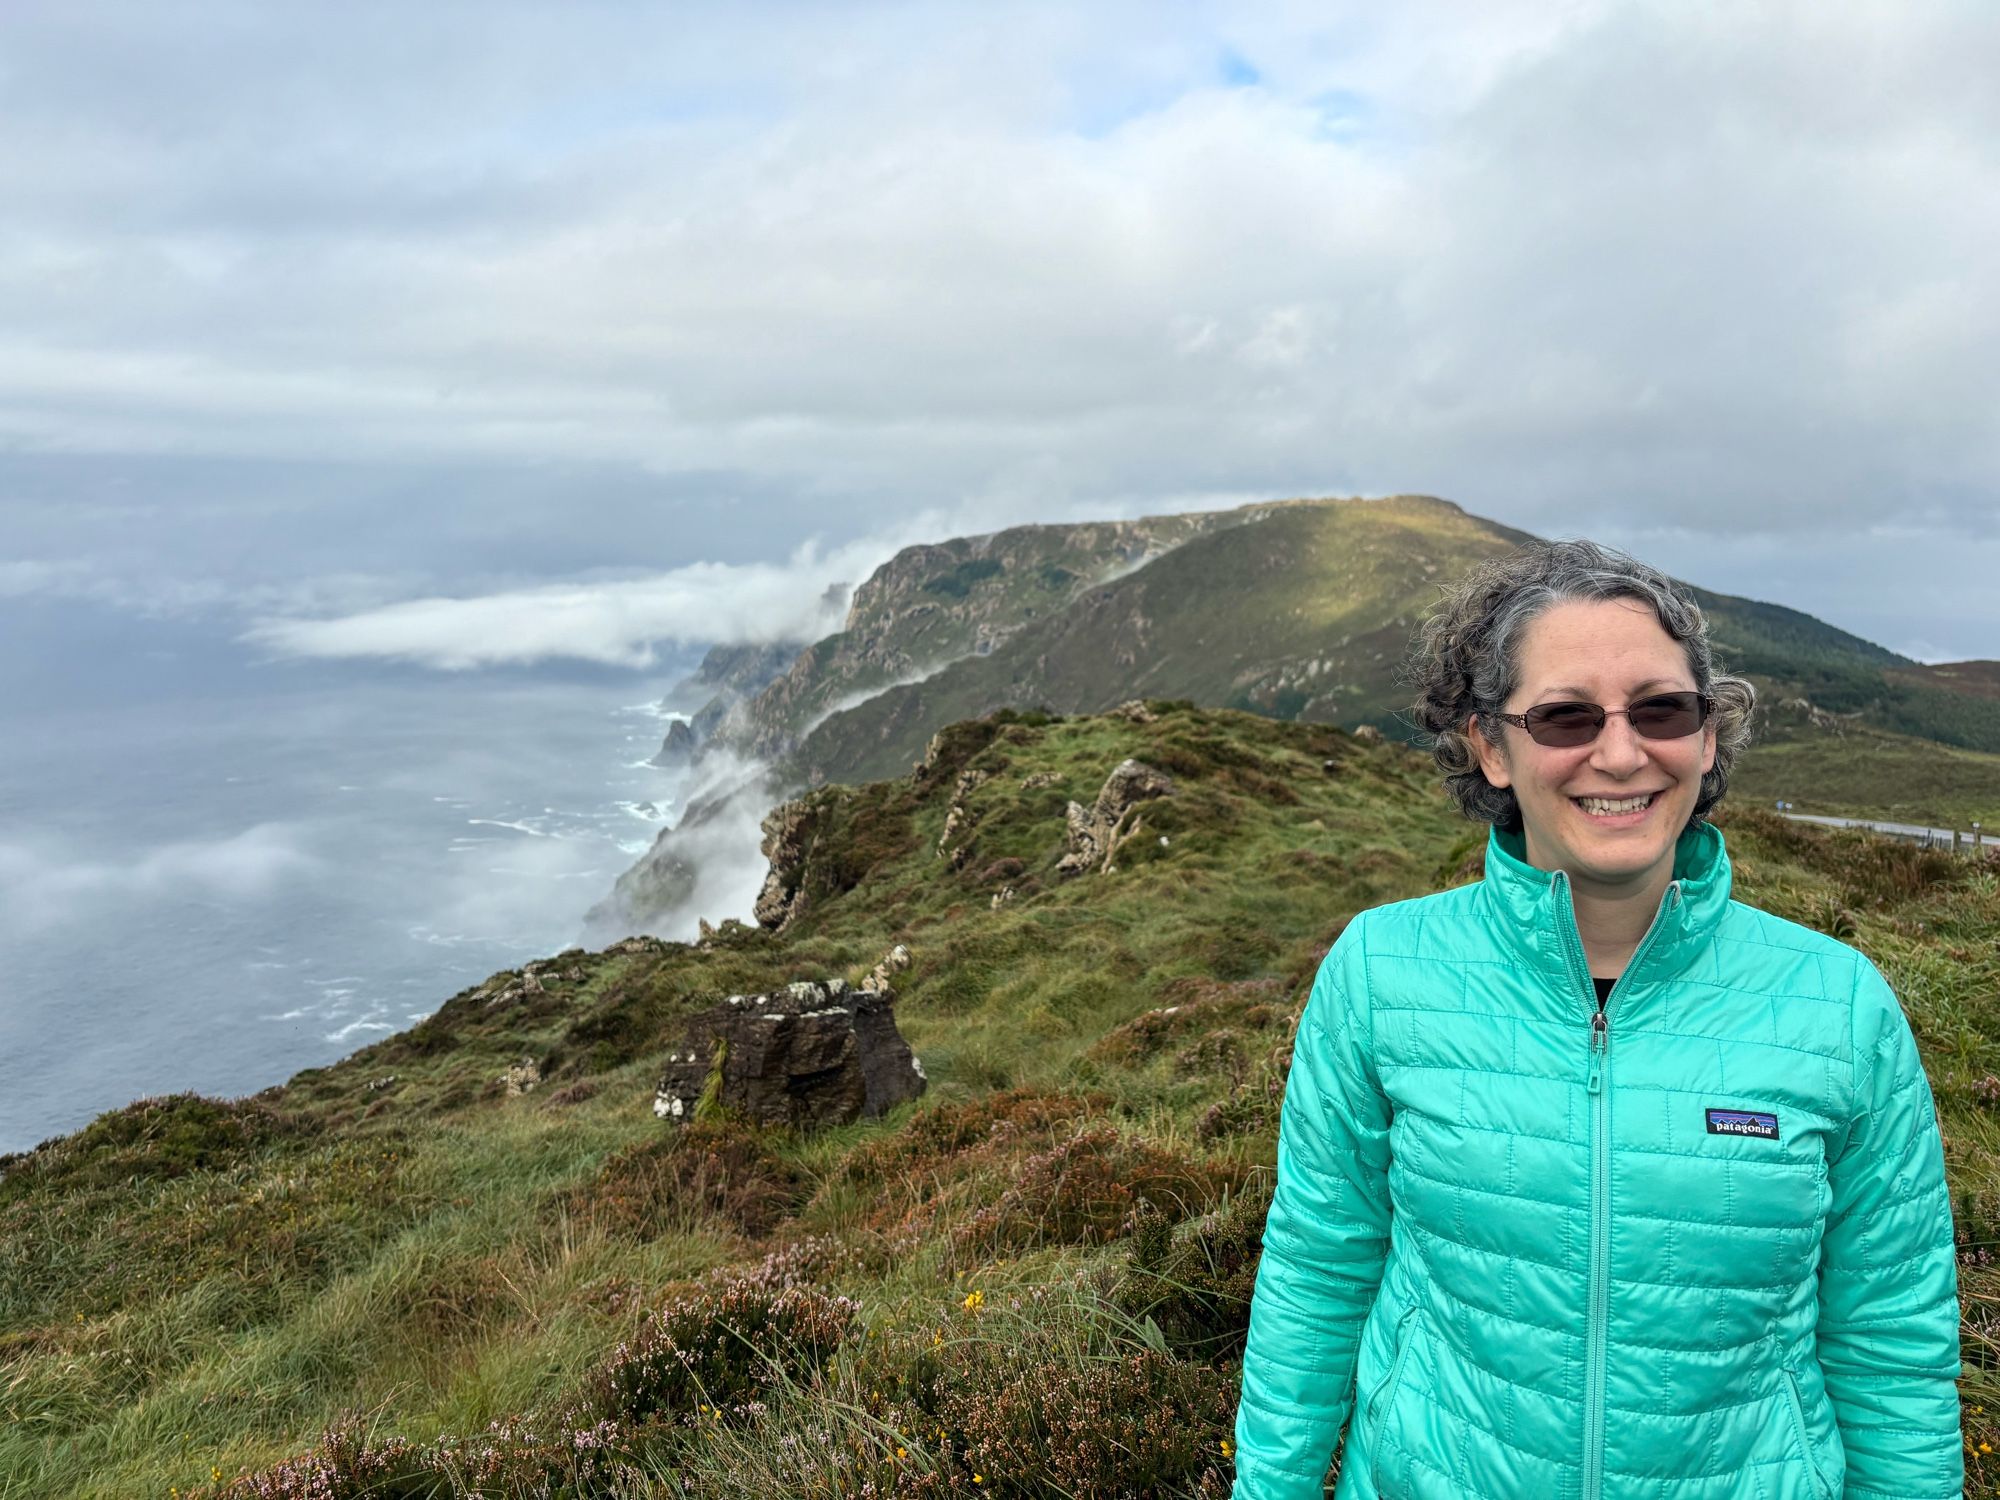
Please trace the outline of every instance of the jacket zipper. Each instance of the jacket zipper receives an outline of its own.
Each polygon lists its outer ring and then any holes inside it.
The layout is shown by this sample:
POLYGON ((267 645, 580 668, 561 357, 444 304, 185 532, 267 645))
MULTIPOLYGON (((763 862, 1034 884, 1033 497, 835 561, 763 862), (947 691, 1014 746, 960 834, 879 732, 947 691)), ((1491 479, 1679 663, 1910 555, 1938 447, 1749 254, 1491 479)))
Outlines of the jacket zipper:
MULTIPOLYGON (((1815 1493, 1823 1498, 1827 1492, 1826 1483, 1820 1471, 1807 1434, 1801 1397, 1795 1373, 1790 1366, 1781 1364, 1780 1369, 1792 1419, 1797 1447, 1811 1475, 1815 1493)), ((1774 1352, 1777 1346, 1772 1340, 1774 1352)))
POLYGON ((1592 1115, 1592 1148, 1590 1197, 1591 1249, 1587 1338, 1586 1398, 1582 1500, 1602 1500, 1608 1317, 1608 1273, 1610 1224, 1608 1183, 1610 1166, 1608 1122, 1609 1014, 1626 976, 1634 972, 1659 928, 1661 917, 1680 902, 1680 880, 1672 881, 1644 936, 1601 1006, 1597 1004, 1575 918, 1567 871, 1556 871, 1554 888, 1559 919, 1572 975, 1587 1006, 1593 1007, 1587 1085, 1592 1115))
POLYGON ((1398 1319, 1391 1369, 1376 1386, 1367 1403, 1365 1412, 1370 1428, 1370 1477, 1375 1489, 1380 1495, 1384 1489, 1381 1477, 1381 1423, 1385 1414, 1392 1409, 1402 1379, 1404 1364, 1413 1342, 1413 1320, 1419 1316, 1420 1304, 1413 1303, 1398 1319))

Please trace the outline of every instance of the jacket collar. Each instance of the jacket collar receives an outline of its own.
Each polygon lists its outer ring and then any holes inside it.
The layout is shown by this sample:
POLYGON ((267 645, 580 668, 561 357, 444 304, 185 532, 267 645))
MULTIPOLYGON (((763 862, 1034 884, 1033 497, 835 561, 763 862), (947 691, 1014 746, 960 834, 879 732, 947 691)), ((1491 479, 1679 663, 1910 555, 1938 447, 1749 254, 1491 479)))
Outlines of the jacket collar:
MULTIPOLYGON (((1568 974, 1567 934, 1575 930, 1568 878, 1533 866, 1526 862, 1524 834, 1494 828, 1490 830, 1483 886, 1503 940, 1531 967, 1568 974)), ((1706 820, 1684 829, 1676 841, 1672 881, 1655 921, 1659 926, 1643 955, 1644 969, 1654 975, 1682 970, 1709 941, 1730 900, 1731 870, 1722 833, 1706 820)))

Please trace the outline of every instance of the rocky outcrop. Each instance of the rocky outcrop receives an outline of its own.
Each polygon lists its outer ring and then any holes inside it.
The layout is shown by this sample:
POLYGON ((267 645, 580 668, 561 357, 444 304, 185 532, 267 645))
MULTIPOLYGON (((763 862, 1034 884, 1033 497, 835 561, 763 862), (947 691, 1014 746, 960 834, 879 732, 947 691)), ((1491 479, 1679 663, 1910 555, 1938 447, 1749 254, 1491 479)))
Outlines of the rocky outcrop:
POLYGON ((660 747, 648 763, 658 768, 678 768, 686 766, 693 758, 696 747, 694 732, 688 720, 673 720, 670 724, 660 747))
POLYGON ((563 956, 530 961, 517 972, 511 971, 496 975, 474 993, 472 999, 482 1002, 484 1011, 500 1010, 548 993, 548 981, 579 982, 587 977, 585 967, 563 956))
POLYGON ((815 839, 832 807, 852 795, 850 788, 836 787, 821 789, 773 808, 761 821, 761 852, 770 865, 752 913, 759 925, 773 931, 782 931, 804 910, 808 898, 806 876, 808 860, 815 839))
POLYGON ((896 1104, 917 1097, 928 1086, 922 1068, 895 1025, 890 989, 849 989, 841 979, 801 982, 768 994, 732 996, 691 1022, 681 1043, 671 1055, 655 1095, 655 1114, 682 1124, 719 1107, 758 1123, 808 1129, 878 1117, 896 1104))
POLYGON ((1067 876, 1093 870, 1108 871, 1119 848, 1142 830, 1143 821, 1137 810, 1141 802, 1174 794, 1174 784, 1170 776, 1137 760, 1127 759, 1112 771, 1090 810, 1073 801, 1067 807, 1067 849, 1057 866, 1057 874, 1067 876))
POLYGON ((954 786, 951 800, 936 850, 937 856, 948 858, 954 868, 960 867, 968 856, 970 845, 962 842, 954 846, 954 839, 967 831, 971 820, 964 799, 988 778, 988 771, 969 767, 960 773, 954 786))
POLYGON ((859 984, 860 991, 872 993, 887 993, 891 989, 890 980, 893 975, 909 967, 912 958, 905 944, 897 943, 859 984))
POLYGON ((1862 713, 1858 711, 1842 714, 1832 712, 1819 707, 1803 696, 1781 699, 1776 706, 1777 712, 1796 718, 1802 718, 1814 728, 1842 737, 1862 720, 1862 713))

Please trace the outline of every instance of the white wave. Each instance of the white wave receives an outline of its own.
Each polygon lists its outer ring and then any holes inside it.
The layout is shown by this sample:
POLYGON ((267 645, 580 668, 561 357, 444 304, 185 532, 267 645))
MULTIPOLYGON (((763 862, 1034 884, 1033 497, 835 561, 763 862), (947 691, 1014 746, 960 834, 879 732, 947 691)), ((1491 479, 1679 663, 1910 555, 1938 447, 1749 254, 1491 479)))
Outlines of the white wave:
POLYGON ((396 1028, 390 1023, 372 1020, 358 1020, 324 1036, 327 1041, 337 1043, 344 1042, 357 1033, 375 1031, 392 1031, 396 1028))
POLYGON ((674 805, 670 799, 661 799, 657 801, 622 801, 615 803, 615 807, 630 817, 651 824, 656 824, 666 821, 671 815, 674 805))
POLYGON ((469 825, 479 825, 509 828, 536 837, 547 837, 548 835, 542 830, 521 822, 496 819, 473 818, 467 820, 469 825))
POLYGON ((662 702, 656 700, 648 703, 621 705, 613 710, 614 715, 634 714, 664 723, 679 722, 692 723, 692 715, 686 712, 667 708, 662 702))

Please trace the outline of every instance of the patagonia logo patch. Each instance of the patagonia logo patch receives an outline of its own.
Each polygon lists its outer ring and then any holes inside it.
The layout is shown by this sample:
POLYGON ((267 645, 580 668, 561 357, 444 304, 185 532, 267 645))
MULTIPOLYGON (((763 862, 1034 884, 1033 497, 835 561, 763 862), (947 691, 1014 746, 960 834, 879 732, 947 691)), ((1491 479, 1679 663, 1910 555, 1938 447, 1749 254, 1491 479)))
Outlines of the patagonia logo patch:
POLYGON ((1706 1110, 1707 1132, 1713 1134, 1747 1136, 1776 1140, 1780 1134, 1776 1114, 1732 1109, 1711 1107, 1706 1110))

